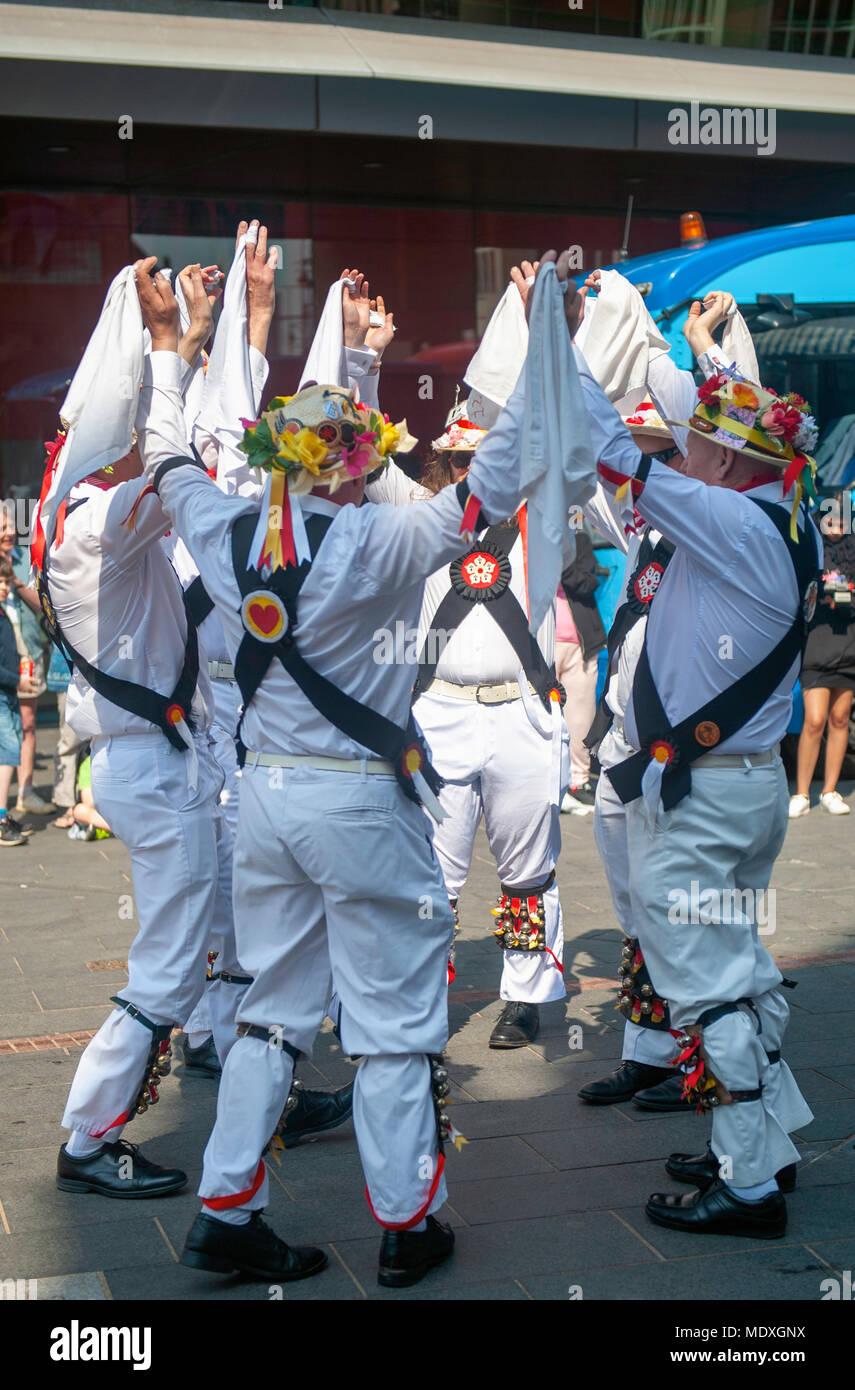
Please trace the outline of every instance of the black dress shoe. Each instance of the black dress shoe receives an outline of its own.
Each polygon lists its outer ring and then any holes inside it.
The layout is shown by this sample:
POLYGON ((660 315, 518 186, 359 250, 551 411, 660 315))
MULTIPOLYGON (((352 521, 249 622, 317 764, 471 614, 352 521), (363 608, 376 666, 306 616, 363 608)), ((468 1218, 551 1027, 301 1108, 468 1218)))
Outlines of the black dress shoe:
POLYGON ((521 1047, 534 1040, 539 1029, 539 1007, 535 1004, 513 1001, 506 1004, 490 1036, 489 1047, 496 1049, 507 1049, 521 1047))
POLYGON ((427 1229, 421 1232, 409 1231, 386 1231, 382 1238, 379 1261, 378 1284, 394 1288, 409 1287, 419 1282, 429 1270, 443 1262, 453 1253, 455 1238, 451 1228, 431 1215, 427 1216, 427 1229))
POLYGON ((288 1282, 310 1277, 327 1267, 327 1256, 322 1250, 312 1247, 288 1247, 262 1219, 260 1211, 253 1211, 247 1224, 236 1225, 218 1220, 202 1212, 196 1218, 187 1236, 181 1259, 182 1265, 218 1273, 238 1272, 263 1280, 288 1282))
POLYGON ((591 1083, 580 1090, 577 1095, 590 1104, 611 1104, 631 1099, 636 1093, 657 1083, 670 1076, 673 1068, 662 1068, 640 1063, 633 1060, 625 1060, 613 1073, 601 1080, 591 1083))
POLYGON ((184 1064, 186 1073, 191 1075, 204 1076, 219 1080, 222 1073, 222 1069, 212 1035, 197 1048, 192 1048, 189 1043, 189 1039, 185 1035, 183 1048, 184 1064))
MULTIPOLYGON (((703 1192, 719 1179, 719 1162, 709 1147, 703 1154, 692 1156, 682 1153, 672 1154, 666 1161, 665 1168, 669 1175, 678 1181, 693 1184, 703 1192)), ((775 1176, 780 1192, 792 1193, 796 1186, 796 1164, 790 1164, 778 1171, 775 1176)))
POLYGON ((138 1146, 123 1140, 111 1143, 106 1143, 96 1152, 86 1157, 75 1157, 69 1154, 64 1144, 59 1151, 56 1184, 60 1190, 79 1193, 98 1193, 105 1196, 122 1199, 148 1198, 166 1195, 183 1189, 187 1183, 187 1175, 181 1170, 164 1168, 147 1160, 139 1151, 138 1146))
POLYGON ((786 1205, 782 1193, 775 1192, 756 1202, 747 1202, 735 1196, 721 1180, 717 1180, 705 1191, 696 1191, 690 1194, 653 1194, 648 1201, 645 1212, 654 1223, 690 1233, 741 1236, 765 1239, 776 1239, 785 1235, 787 1220, 786 1205))
POLYGON ((640 1108, 649 1111, 694 1113, 692 1103, 684 1098, 682 1093, 684 1078, 683 1072, 670 1067, 667 1077, 657 1085, 639 1091, 633 1099, 633 1103, 640 1108))
POLYGON ((327 1131, 344 1123, 352 1114, 354 1082, 334 1093, 308 1089, 295 1081, 289 1101, 296 1099, 296 1104, 286 1106, 276 1131, 286 1149, 295 1146, 304 1138, 327 1131))

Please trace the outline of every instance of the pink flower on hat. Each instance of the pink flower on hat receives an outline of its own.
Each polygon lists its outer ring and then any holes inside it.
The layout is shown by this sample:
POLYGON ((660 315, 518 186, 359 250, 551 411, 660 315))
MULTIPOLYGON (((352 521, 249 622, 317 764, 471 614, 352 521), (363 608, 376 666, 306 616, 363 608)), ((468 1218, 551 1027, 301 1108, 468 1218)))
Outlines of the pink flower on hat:
POLYGON ((759 424, 770 436, 784 439, 789 444, 798 432, 802 420, 801 412, 791 406, 779 402, 765 410, 760 417, 759 424))

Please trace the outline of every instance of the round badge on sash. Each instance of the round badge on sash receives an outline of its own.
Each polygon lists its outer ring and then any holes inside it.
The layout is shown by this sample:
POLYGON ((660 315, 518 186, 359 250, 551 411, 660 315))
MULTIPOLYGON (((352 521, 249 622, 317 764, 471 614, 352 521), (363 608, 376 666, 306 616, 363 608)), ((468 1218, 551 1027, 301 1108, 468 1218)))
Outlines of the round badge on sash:
POLYGON ((702 721, 694 728, 694 737, 696 742, 701 746, 707 748, 713 747, 721 740, 721 732, 719 726, 712 721, 702 721))
POLYGON ((457 594, 473 602, 489 601, 498 597, 506 590, 511 578, 511 567, 507 555, 497 545, 482 543, 451 563, 449 571, 452 586, 457 594))
POLYGON ((664 566, 655 561, 650 561, 637 576, 632 586, 637 599, 642 603, 649 604, 655 595, 664 572, 664 566))
POLYGON ((281 640, 288 631, 289 623, 288 617, 284 604, 280 598, 269 590, 256 590, 246 595, 241 606, 241 620, 246 630, 257 640, 268 643, 275 643, 281 640))
POLYGON ((802 607, 803 615, 805 623, 809 624, 813 619, 816 607, 818 595, 818 581, 814 578, 810 582, 805 591, 802 607))

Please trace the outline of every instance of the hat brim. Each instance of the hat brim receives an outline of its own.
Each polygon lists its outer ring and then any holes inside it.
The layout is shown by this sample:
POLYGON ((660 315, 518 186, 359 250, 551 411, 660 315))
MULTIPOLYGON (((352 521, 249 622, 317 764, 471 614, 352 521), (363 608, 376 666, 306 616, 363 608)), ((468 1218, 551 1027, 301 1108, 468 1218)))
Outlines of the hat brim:
MULTIPOLYGON (((776 455, 762 451, 746 443, 737 442, 725 444, 721 441, 713 439, 715 432, 722 427, 717 426, 711 431, 700 430, 688 420, 666 420, 666 424, 686 430, 702 438, 706 438, 716 443, 722 443, 724 447, 731 448, 735 451, 771 465, 784 472, 792 461, 786 457, 776 455)), ((729 432, 723 429, 724 434, 729 432)), ((731 436, 736 440, 737 436, 731 436)))
POLYGON ((624 423, 632 436, 643 434, 657 437, 675 443, 673 436, 670 430, 662 426, 650 424, 632 424, 625 420, 624 423))

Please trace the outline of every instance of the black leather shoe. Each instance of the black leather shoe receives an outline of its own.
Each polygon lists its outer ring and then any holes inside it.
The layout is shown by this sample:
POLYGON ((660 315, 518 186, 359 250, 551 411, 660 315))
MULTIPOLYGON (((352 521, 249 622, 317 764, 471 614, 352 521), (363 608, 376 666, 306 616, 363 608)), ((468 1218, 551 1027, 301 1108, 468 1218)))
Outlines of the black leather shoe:
POLYGON ((590 1104, 610 1104, 628 1100, 644 1088, 653 1087, 671 1074, 672 1069, 657 1067, 626 1059, 613 1073, 599 1081, 591 1083, 580 1090, 577 1095, 590 1104))
POLYGON ((139 1151, 138 1146, 123 1140, 111 1143, 106 1143, 94 1154, 83 1157, 70 1156, 64 1144, 59 1151, 56 1184, 60 1190, 79 1193, 97 1193, 112 1198, 129 1199, 158 1197, 179 1191, 187 1185, 187 1175, 181 1170, 164 1168, 146 1159, 139 1151))
POLYGON ((694 1113, 692 1102, 685 1099, 682 1093, 684 1076, 681 1071, 669 1068, 667 1077, 657 1085, 639 1091, 633 1098, 633 1103, 640 1108, 649 1111, 694 1113))
POLYGON ((765 1239, 776 1239, 785 1235, 787 1220, 786 1205, 782 1193, 776 1192, 756 1202, 746 1202, 736 1197, 718 1178, 706 1191, 696 1191, 690 1194, 653 1194, 648 1201, 645 1212, 654 1223, 690 1233, 744 1236, 765 1239))
POLYGON ((416 1284, 434 1267, 445 1261, 453 1253, 455 1238, 451 1228, 431 1215, 427 1216, 427 1229, 421 1232, 409 1231, 386 1231, 382 1238, 379 1262, 378 1285, 395 1288, 408 1287, 416 1284))
POLYGON ((262 1280, 288 1282, 310 1277, 326 1268, 328 1258, 322 1250, 312 1247, 288 1247, 262 1219, 260 1211, 254 1211, 247 1224, 235 1225, 218 1220, 202 1212, 197 1216, 187 1236, 181 1259, 183 1265, 212 1272, 223 1273, 239 1272, 262 1280))
POLYGON ((204 1076, 219 1080, 222 1074, 222 1070, 213 1037, 211 1036, 197 1048, 192 1048, 189 1043, 189 1039, 185 1035, 183 1049, 185 1072, 190 1075, 204 1076))
POLYGON ((537 1005, 523 1002, 511 1001, 506 1004, 490 1036, 489 1047, 496 1049, 507 1049, 521 1047, 533 1041, 537 1034, 539 1026, 539 1009, 537 1005))
MULTIPOLYGON (((678 1181, 693 1184, 703 1192, 719 1179, 719 1163, 709 1146, 703 1154, 693 1156, 682 1153, 672 1154, 664 1164, 669 1175, 678 1181)), ((778 1171, 775 1176, 780 1192, 792 1193, 796 1186, 796 1164, 790 1164, 778 1171)))
POLYGON ((287 1103, 276 1132, 286 1149, 295 1146, 304 1138, 327 1131, 344 1123, 352 1114, 354 1082, 334 1093, 308 1089, 295 1081, 289 1100, 296 1099, 296 1104, 289 1107, 287 1103))

